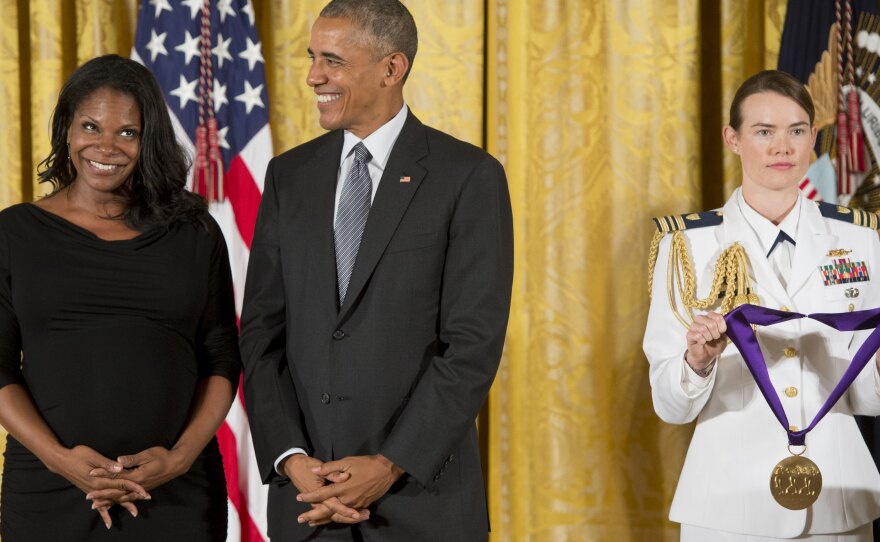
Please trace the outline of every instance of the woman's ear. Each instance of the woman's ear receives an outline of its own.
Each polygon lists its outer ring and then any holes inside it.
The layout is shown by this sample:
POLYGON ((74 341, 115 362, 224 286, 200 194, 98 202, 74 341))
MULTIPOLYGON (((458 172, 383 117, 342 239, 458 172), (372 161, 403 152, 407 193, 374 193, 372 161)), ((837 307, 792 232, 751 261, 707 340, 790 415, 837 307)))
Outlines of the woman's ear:
POLYGON ((722 137, 727 148, 736 154, 739 154, 739 137, 737 132, 731 125, 725 125, 722 130, 722 137))

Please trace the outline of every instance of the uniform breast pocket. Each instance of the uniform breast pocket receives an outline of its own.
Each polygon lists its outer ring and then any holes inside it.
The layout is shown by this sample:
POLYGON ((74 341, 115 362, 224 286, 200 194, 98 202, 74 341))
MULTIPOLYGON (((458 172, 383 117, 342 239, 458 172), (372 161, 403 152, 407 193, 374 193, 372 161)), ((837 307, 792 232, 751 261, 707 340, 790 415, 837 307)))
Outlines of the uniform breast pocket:
POLYGON ((844 312, 863 309, 861 308, 874 308, 864 306, 864 300, 869 297, 874 285, 871 281, 865 281, 863 282, 840 284, 825 286, 824 291, 825 302, 829 312, 844 312))
POLYGON ((438 244, 441 240, 441 235, 439 231, 405 236, 396 236, 390 241, 386 250, 386 254, 416 250, 426 248, 438 244))

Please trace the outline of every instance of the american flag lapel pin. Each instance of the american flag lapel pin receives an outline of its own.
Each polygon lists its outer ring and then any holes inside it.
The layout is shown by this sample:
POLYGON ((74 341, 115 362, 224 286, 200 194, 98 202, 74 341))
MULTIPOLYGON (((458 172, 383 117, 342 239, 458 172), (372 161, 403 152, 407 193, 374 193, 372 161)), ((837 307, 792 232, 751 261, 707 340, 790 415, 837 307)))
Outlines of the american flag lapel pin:
POLYGON ((411 181, 411 177, 409 176, 401 176, 399 180, 400 183, 408 183, 411 181))

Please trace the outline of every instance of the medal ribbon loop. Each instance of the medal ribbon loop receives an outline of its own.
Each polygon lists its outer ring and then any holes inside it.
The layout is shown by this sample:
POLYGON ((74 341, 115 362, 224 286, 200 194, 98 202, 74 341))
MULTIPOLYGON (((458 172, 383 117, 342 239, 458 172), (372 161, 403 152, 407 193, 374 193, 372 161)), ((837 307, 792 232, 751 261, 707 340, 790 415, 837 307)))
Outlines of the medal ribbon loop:
POLYGON ((804 446, 806 434, 810 432, 836 403, 880 347, 880 308, 842 313, 817 313, 806 315, 800 313, 781 311, 749 304, 745 304, 728 313, 725 318, 728 327, 727 335, 739 350, 759 389, 776 417, 788 434, 790 446, 804 446), (764 356, 751 325, 767 326, 805 317, 818 321, 839 331, 874 330, 858 350, 850 364, 837 384, 808 427, 798 431, 792 431, 780 399, 772 384, 764 356))

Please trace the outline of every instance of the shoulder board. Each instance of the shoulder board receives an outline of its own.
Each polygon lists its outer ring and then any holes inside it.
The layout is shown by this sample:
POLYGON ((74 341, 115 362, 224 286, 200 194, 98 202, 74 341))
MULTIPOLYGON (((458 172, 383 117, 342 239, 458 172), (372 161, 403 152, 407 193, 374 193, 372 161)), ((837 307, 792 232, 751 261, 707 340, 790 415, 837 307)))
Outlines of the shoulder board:
POLYGON ((723 216, 720 210, 698 213, 694 213, 678 215, 670 215, 653 218, 659 232, 664 234, 689 229, 693 229, 711 226, 716 226, 721 224, 723 220, 723 216))
POLYGON ((827 218, 838 220, 856 225, 870 228, 876 230, 880 224, 877 213, 860 209, 855 209, 826 202, 816 202, 822 215, 827 218))

